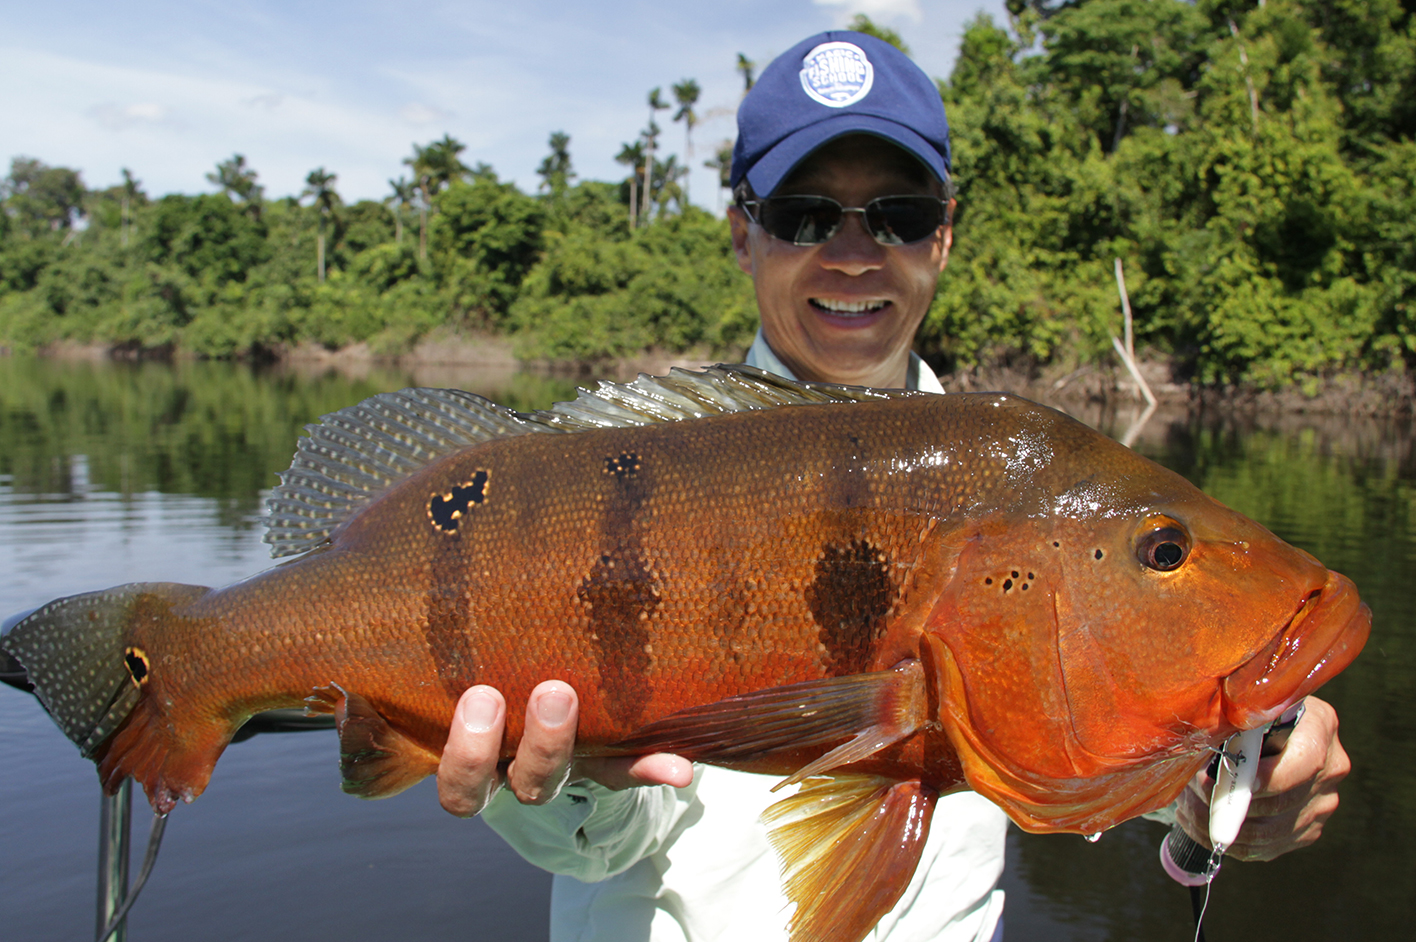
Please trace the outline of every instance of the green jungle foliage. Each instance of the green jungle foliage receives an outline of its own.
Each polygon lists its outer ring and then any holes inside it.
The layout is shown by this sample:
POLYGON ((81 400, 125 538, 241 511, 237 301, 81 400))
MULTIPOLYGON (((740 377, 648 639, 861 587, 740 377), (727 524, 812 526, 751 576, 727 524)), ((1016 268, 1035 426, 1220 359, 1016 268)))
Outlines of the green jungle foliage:
MULTIPOLYGON (((1416 44, 1410 0, 1010 0, 1006 27, 981 15, 967 28, 952 76, 939 83, 952 127, 958 197, 953 254, 920 336, 921 351, 948 368, 1007 361, 1068 366, 1107 358, 1121 319, 1112 266, 1123 260, 1139 342, 1200 382, 1311 386, 1330 375, 1416 367, 1416 44)), ((312 173, 304 197, 268 200, 239 154, 208 175, 221 194, 149 198, 132 178, 105 191, 88 191, 74 170, 17 157, 0 190, 0 344, 23 351, 64 339, 223 357, 257 355, 307 340, 333 347, 364 341, 376 352, 397 353, 438 327, 512 334, 522 356, 592 360, 646 349, 741 351, 756 325, 751 287, 732 259, 726 223, 687 204, 681 163, 661 145, 654 112, 670 107, 652 94, 649 126, 618 158, 633 171, 622 182, 576 181, 565 134, 553 134, 538 194, 523 193, 484 164, 468 167, 452 137, 416 147, 389 200, 343 205, 323 167, 312 173), (646 151, 655 154, 649 198, 640 172, 646 151)), ((683 81, 677 120, 693 128, 697 83, 683 81)), ((867 19, 852 26, 881 34, 867 19)))

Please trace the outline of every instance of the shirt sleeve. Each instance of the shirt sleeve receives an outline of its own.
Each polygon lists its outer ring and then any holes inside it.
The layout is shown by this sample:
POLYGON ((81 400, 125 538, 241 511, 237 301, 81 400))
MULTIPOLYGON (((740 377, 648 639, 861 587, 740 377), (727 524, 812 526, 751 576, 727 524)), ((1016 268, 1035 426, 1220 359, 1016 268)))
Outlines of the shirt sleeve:
POLYGON ((614 791, 587 780, 568 784, 555 799, 542 806, 523 805, 506 788, 499 792, 482 812, 485 822, 527 861, 549 872, 573 877, 584 882, 597 882, 622 872, 658 850, 671 836, 693 801, 698 781, 697 773, 693 783, 681 790, 668 786, 647 786, 614 791))

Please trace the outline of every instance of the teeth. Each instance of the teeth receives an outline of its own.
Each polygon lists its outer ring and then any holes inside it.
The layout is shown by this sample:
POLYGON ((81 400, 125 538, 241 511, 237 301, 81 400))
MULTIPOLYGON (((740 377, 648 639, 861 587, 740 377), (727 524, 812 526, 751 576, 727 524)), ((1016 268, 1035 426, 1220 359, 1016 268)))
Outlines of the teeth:
POLYGON ((825 299, 813 298, 812 303, 834 313, 858 314, 878 310, 884 307, 887 302, 883 300, 874 300, 855 302, 838 301, 825 299))

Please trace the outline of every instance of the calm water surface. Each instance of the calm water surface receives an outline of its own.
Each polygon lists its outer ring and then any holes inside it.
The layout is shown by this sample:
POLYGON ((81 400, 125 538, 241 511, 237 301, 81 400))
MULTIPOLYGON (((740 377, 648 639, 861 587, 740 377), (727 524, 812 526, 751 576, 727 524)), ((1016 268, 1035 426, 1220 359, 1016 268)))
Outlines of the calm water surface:
MULTIPOLYGON (((521 408, 541 406, 572 393, 568 382, 529 376, 371 374, 357 378, 260 372, 224 364, 160 365, 67 364, 0 358, 0 616, 57 596, 135 580, 222 585, 270 565, 257 517, 305 422, 377 392, 420 382, 470 388, 521 408)), ((1416 456, 1409 426, 1292 418, 1264 428, 1200 415, 1151 420, 1136 447, 1355 579, 1377 617, 1365 655, 1322 692, 1338 707, 1355 770, 1342 789, 1342 807, 1317 846, 1268 864, 1227 864, 1215 890, 1206 932, 1211 940, 1407 939, 1416 920, 1416 617, 1416 456)), ((455 821, 440 810, 430 781, 388 801, 362 802, 340 793, 332 732, 260 736, 229 748, 201 801, 174 813, 153 879, 128 920, 133 941, 307 939, 544 940, 549 878, 521 861, 478 821, 455 821)), ((0 709, 0 939, 80 939, 93 937, 98 791, 94 772, 28 696, 2 688, 0 709)), ((1160 872, 1155 856, 1161 829, 1132 821, 1090 846, 1077 837, 1012 835, 1006 884, 1010 940, 1190 939, 1188 898, 1160 872)), ((1110 416, 1085 415, 1094 424, 1115 425, 1110 416)), ((140 804, 134 830, 146 833, 140 804)))

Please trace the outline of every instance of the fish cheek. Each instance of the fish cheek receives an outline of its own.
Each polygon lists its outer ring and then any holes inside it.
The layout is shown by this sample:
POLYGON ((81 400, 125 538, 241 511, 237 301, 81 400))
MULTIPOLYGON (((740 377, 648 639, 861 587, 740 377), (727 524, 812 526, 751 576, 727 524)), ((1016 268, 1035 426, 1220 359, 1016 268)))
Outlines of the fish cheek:
POLYGON ((1057 654, 1055 598, 1059 590, 1052 538, 1041 521, 998 520, 982 522, 963 544, 952 580, 930 618, 930 632, 946 643, 961 674, 966 704, 948 704, 955 722, 968 725, 970 734, 1019 768, 1062 778, 1075 774, 1066 746, 1072 737, 1065 689, 1057 654))
POLYGON ((1193 558, 1174 571, 1160 572, 1142 566, 1130 541, 1129 528, 1100 528, 1096 521, 1071 520, 1059 526, 1060 555, 1065 589, 1057 598, 1058 653, 1077 742, 1088 755, 1117 758, 1138 757, 1173 746, 1193 728, 1214 721, 1217 685, 1195 647, 1199 598, 1193 593, 1193 558))

